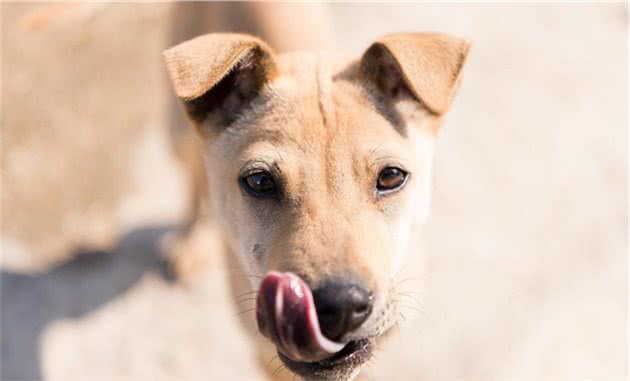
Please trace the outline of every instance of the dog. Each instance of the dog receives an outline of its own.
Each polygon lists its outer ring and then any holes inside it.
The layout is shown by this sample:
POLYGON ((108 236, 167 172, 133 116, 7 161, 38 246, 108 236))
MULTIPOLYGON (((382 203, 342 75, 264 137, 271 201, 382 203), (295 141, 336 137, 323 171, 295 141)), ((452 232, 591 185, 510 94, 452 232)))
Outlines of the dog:
POLYGON ((431 195, 432 160, 435 140, 460 83, 470 44, 461 38, 435 33, 405 33, 388 35, 373 42, 358 60, 329 53, 298 52, 277 54, 263 41, 247 34, 215 33, 197 37, 166 50, 163 57, 175 92, 200 139, 213 220, 219 225, 234 275, 246 274, 247 279, 231 282, 234 295, 253 289, 261 361, 277 352, 281 363, 295 375, 308 380, 350 380, 356 378, 373 355, 376 345, 392 330, 399 312, 398 292, 393 278, 403 265, 405 256, 414 249, 408 243, 428 217, 431 195))

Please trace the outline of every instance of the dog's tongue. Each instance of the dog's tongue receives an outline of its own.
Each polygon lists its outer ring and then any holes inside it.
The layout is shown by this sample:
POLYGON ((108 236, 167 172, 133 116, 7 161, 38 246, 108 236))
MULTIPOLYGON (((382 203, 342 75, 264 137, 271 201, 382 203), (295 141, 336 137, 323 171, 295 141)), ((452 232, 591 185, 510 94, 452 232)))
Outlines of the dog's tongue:
POLYGON ((340 351, 345 345, 327 339, 321 332, 311 291, 304 281, 292 273, 284 273, 270 272, 263 280, 258 291, 256 303, 256 314, 259 331, 272 340, 283 354, 296 361, 304 361, 309 362, 318 361, 340 351))

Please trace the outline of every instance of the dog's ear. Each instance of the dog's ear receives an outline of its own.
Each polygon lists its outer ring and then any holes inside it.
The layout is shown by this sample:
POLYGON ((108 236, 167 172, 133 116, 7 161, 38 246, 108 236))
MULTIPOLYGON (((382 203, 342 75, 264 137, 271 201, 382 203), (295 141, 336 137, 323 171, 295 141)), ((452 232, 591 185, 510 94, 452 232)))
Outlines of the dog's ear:
POLYGON ((419 102, 432 114, 440 115, 446 112, 457 89, 461 75, 462 68, 468 53, 469 45, 465 40, 443 34, 431 33, 405 33, 386 36, 374 42, 363 55, 360 65, 361 77, 375 84, 382 93, 394 100, 409 97, 419 102))
POLYGON ((205 34, 175 46, 163 52, 168 72, 176 94, 183 102, 188 115, 194 122, 201 123, 211 115, 213 124, 227 125, 232 122, 238 114, 259 92, 265 83, 269 81, 276 73, 277 69, 273 53, 264 42, 252 36, 241 34, 205 34))

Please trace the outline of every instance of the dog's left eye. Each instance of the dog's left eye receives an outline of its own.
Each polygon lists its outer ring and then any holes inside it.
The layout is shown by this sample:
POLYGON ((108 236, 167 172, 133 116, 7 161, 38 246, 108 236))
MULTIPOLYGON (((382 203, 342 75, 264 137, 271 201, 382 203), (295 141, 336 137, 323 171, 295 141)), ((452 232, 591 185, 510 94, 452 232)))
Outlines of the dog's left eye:
POLYGON ((402 187, 405 183, 408 176, 408 173, 401 169, 396 167, 387 167, 380 172, 378 177, 376 186, 378 191, 383 192, 391 191, 396 190, 402 187))
POLYGON ((263 171, 259 172, 253 173, 241 178, 241 184, 245 189, 249 193, 255 196, 260 197, 266 197, 275 196, 277 193, 277 188, 274 180, 270 173, 263 171))

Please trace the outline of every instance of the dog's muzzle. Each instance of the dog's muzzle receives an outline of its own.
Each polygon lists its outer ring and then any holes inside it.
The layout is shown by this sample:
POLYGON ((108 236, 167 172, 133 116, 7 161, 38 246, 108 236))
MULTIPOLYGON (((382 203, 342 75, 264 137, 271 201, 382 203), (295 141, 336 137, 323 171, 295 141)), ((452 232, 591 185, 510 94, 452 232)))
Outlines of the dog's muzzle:
POLYGON ((279 351, 292 360, 304 362, 314 362, 330 357, 344 348, 345 344, 333 341, 325 337, 321 330, 312 293, 306 283, 295 274, 271 272, 263 280, 258 291, 256 303, 256 310, 257 322, 260 332, 274 342, 279 351))

